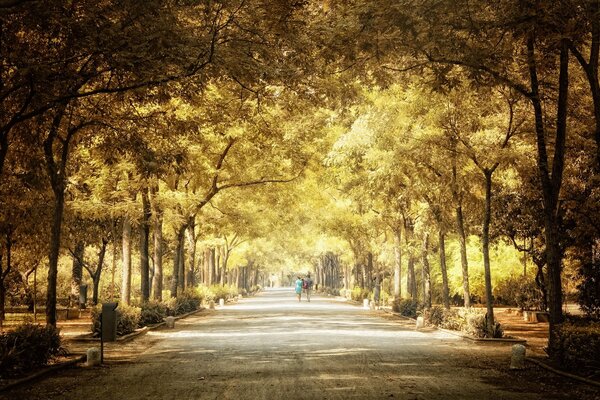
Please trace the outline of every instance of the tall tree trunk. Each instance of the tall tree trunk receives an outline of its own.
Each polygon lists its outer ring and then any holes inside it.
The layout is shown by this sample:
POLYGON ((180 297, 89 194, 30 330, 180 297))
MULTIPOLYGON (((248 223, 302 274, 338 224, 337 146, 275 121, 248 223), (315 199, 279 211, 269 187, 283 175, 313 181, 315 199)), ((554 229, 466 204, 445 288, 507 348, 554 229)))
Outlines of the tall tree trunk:
POLYGON ((440 266, 442 278, 442 289, 443 301, 445 309, 450 309, 449 290, 448 278, 446 261, 445 242, 445 233, 442 227, 438 232, 439 252, 440 262, 440 266))
POLYGON ((101 275, 103 268, 106 251, 108 243, 108 239, 102 238, 102 244, 100 250, 98 254, 98 260, 96 269, 95 273, 91 274, 93 285, 93 290, 92 301, 94 305, 98 304, 99 289, 100 283, 101 275))
POLYGON ((394 253, 395 257, 394 262, 394 297, 396 300, 401 298, 401 228, 395 228, 394 231, 394 253))
POLYGON ((70 302, 71 306, 77 304, 79 307, 80 287, 82 283, 83 273, 83 266, 82 261, 84 257, 85 245, 83 241, 79 240, 75 244, 74 254, 72 258, 71 292, 70 302))
POLYGON ((450 138, 450 145, 452 149, 452 159, 451 164, 452 170, 451 187, 452 195, 455 207, 455 214, 456 228, 459 239, 461 261, 463 290, 464 306, 468 308, 471 306, 470 296, 469 279, 468 264, 466 244, 466 233, 464 227, 464 219, 462 206, 463 196, 462 192, 459 188, 458 178, 457 159, 458 155, 457 150, 457 142, 458 140, 453 134, 450 138))
POLYGON ((183 227, 178 237, 178 245, 177 249, 179 253, 177 270, 178 272, 178 282, 177 286, 180 292, 184 291, 186 287, 185 260, 185 232, 188 227, 183 227))
POLYGON ((430 233, 426 232, 423 240, 422 249, 422 270, 423 292, 424 304, 426 308, 431 308, 431 286, 430 269, 428 257, 429 238, 429 234, 430 233))
POLYGON ((186 232, 186 236, 188 244, 187 252, 188 254, 188 262, 189 266, 188 271, 186 286, 191 287, 195 286, 196 250, 196 245, 195 222, 195 217, 191 217, 188 223, 188 228, 186 232))
POLYGON ((162 301, 163 279, 163 236, 162 232, 163 222, 163 216, 161 212, 155 212, 154 233, 154 265, 155 267, 153 279, 153 296, 155 300, 162 301))
POLYGON ((184 225, 178 229, 176 238, 175 247, 173 255, 173 267, 171 285, 171 297, 173 298, 177 297, 178 288, 180 288, 183 286, 180 281, 182 280, 181 269, 180 267, 182 263, 182 254, 183 236, 187 227, 184 225))
POLYGON ((66 180, 66 168, 69 152, 70 141, 75 132, 70 129, 65 139, 61 140, 62 148, 60 160, 57 162, 54 156, 54 145, 66 108, 66 104, 61 104, 58 108, 54 116, 48 136, 44 142, 44 152, 47 170, 54 196, 54 207, 49 250, 48 278, 47 283, 46 314, 46 321, 47 325, 56 326, 56 296, 58 267, 58 263, 61 241, 61 231, 64 209, 64 195, 66 180))
POLYGON ((566 145, 567 123, 568 88, 569 83, 568 70, 568 43, 566 39, 562 39, 560 45, 559 82, 557 106, 556 135, 554 142, 554 155, 552 161, 552 171, 550 171, 547 149, 544 116, 539 90, 535 52, 536 33, 532 28, 527 39, 527 50, 531 87, 531 100, 534 109, 538 167, 539 175, 542 187, 545 230, 546 260, 548 271, 549 317, 549 346, 550 353, 554 352, 557 345, 553 334, 557 325, 563 321, 562 304, 561 270, 562 264, 562 253, 559 236, 559 194, 561 189, 566 145))
MULTIPOLYGON (((11 271, 12 267, 11 259, 12 237, 12 230, 9 229, 5 234, 5 243, 0 244, 0 328, 2 330, 6 315, 5 313, 6 291, 6 279, 11 271), (3 265, 4 260, 3 259, 5 253, 6 255, 6 269, 3 265), (3 250, 5 244, 6 254, 3 250)), ((34 293, 34 302, 35 300, 35 291, 34 293)), ((34 271, 34 273, 37 269, 37 266, 34 271)))
POLYGON ((212 286, 215 282, 215 260, 215 250, 214 248, 210 248, 210 250, 208 262, 209 282, 207 283, 212 286))
POLYGON ((494 337, 494 329, 495 325, 493 305, 493 300, 491 276, 491 272, 489 248, 489 232, 491 217, 492 178, 493 170, 486 169, 484 170, 485 180, 485 197, 484 218, 482 230, 482 239, 484 268, 485 284, 486 298, 486 305, 487 315, 486 313, 487 328, 489 337, 494 337))
POLYGON ((129 217, 125 216, 123 222, 122 245, 122 276, 121 299, 121 303, 128 305, 130 304, 131 296, 131 238, 132 229, 129 217))
POLYGON ((150 298, 150 276, 149 253, 149 245, 151 210, 147 187, 143 187, 141 192, 143 215, 140 232, 140 262, 141 284, 141 298, 142 302, 147 302, 150 298))

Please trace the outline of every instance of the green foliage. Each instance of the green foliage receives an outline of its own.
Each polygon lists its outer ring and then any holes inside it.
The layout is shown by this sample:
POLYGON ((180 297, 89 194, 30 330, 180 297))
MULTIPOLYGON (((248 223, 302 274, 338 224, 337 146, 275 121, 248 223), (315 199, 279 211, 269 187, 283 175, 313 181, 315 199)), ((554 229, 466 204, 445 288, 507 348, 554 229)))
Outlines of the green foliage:
MULTIPOLYGON (((462 331, 470 335, 480 338, 490 337, 487 331, 486 320, 485 314, 478 310, 474 309, 451 309, 447 310, 440 306, 434 306, 429 309, 423 310, 423 317, 427 323, 441 328, 458 331, 462 331)), ((494 338, 499 338, 503 337, 503 330, 500 324, 496 322, 492 336, 494 338)))
POLYGON ((361 302, 365 299, 370 297, 370 293, 369 289, 364 289, 358 286, 356 286, 352 289, 350 297, 352 300, 361 302))
POLYGON ((573 319, 558 325, 553 332, 555 347, 548 349, 551 356, 564 365, 571 368, 575 367, 579 368, 584 364, 600 368, 600 322, 581 319, 573 319))
POLYGON ((194 289, 187 289, 177 297, 169 300, 167 304, 169 309, 169 315, 177 316, 191 312, 200 309, 202 302, 203 298, 201 296, 200 292, 194 289))
POLYGON ((468 334, 478 338, 501 338, 504 334, 503 329, 499 323, 495 323, 491 336, 488 332, 487 326, 486 315, 481 313, 477 311, 472 311, 470 312, 466 312, 464 315, 466 319, 466 325, 464 331, 468 334))
MULTIPOLYGON (((117 336, 123 336, 133 332, 138 328, 141 318, 141 308, 132 306, 128 306, 120 303, 116 310, 117 314, 117 336)), ((100 304, 92 309, 91 317, 92 319, 92 325, 91 329, 95 336, 100 336, 101 330, 101 315, 102 305, 100 304)))
POLYGON ((536 284, 531 278, 511 275, 507 278, 499 282, 494 289, 494 295, 496 304, 511 306, 517 306, 522 309, 527 310, 541 310, 543 302, 542 294, 536 284))
POLYGON ((418 300, 412 299, 402 299, 394 301, 394 302, 392 307, 393 311, 397 312, 404 316, 411 318, 416 318, 420 310, 422 310, 422 306, 418 300))
POLYGON ((238 295, 238 290, 235 286, 231 285, 224 285, 226 286, 218 285, 213 285, 206 291, 203 290, 203 293, 209 294, 211 299, 217 301, 220 299, 224 299, 226 301, 235 297, 238 295))
POLYGON ((168 314, 168 308, 166 304, 161 302, 155 301, 149 301, 141 304, 141 309, 139 325, 141 327, 156 324, 164 321, 164 319, 168 314))
POLYGON ((577 301, 581 308, 587 316, 600 319, 600 262, 589 262, 582 265, 579 270, 579 274, 582 279, 578 286, 578 296, 577 301))
POLYGON ((6 377, 46 365, 52 358, 65 353, 61 346, 61 340, 58 328, 50 326, 44 326, 27 323, 19 326, 14 330, 6 333, 0 334, 0 377, 6 377))

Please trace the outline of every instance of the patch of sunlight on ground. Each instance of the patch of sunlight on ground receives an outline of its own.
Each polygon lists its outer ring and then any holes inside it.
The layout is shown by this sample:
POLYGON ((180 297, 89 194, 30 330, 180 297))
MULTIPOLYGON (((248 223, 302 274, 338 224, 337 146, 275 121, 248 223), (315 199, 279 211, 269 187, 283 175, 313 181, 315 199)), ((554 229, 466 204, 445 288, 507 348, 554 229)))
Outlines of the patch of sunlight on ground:
POLYGON ((201 339, 202 338, 233 338, 237 337, 242 338, 274 336, 321 335, 335 336, 339 337, 343 336, 352 337, 356 336, 364 338, 385 338, 408 339, 446 339, 461 340, 457 336, 440 332, 432 338, 430 334, 414 331, 390 331, 374 330, 352 329, 345 330, 335 329, 322 329, 308 328, 306 329, 296 329, 292 331, 280 330, 275 331, 245 332, 215 331, 210 332, 194 331, 163 332, 157 333, 157 335, 178 338, 190 339, 195 338, 201 339))

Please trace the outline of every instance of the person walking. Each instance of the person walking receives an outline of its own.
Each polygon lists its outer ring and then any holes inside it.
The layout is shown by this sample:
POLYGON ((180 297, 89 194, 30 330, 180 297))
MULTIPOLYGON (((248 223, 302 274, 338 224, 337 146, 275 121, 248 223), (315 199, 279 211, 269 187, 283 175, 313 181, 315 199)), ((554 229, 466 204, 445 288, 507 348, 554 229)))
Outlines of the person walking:
POLYGON ((310 276, 310 274, 309 272, 303 282, 303 291, 305 292, 306 296, 308 302, 310 302, 310 293, 312 289, 313 285, 313 282, 310 276))
POLYGON ((298 300, 300 303, 303 287, 303 279, 299 276, 297 276, 297 280, 295 282, 295 291, 297 295, 298 300))

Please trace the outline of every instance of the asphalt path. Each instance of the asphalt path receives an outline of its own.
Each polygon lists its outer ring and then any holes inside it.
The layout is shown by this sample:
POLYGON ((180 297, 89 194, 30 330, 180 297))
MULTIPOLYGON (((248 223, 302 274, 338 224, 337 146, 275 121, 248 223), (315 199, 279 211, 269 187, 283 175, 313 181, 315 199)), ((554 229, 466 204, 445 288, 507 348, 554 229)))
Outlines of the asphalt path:
POLYGON ((568 399, 573 395, 554 387, 549 389, 534 383, 527 373, 509 370, 510 345, 478 344, 434 329, 416 330, 414 323, 379 311, 365 310, 359 306, 330 297, 312 296, 311 302, 298 302, 291 288, 267 290, 254 297, 210 311, 205 311, 177 322, 175 329, 152 331, 128 344, 113 344, 107 347, 106 364, 102 367, 69 369, 37 382, 1 395, 1 399, 331 399, 568 399))

